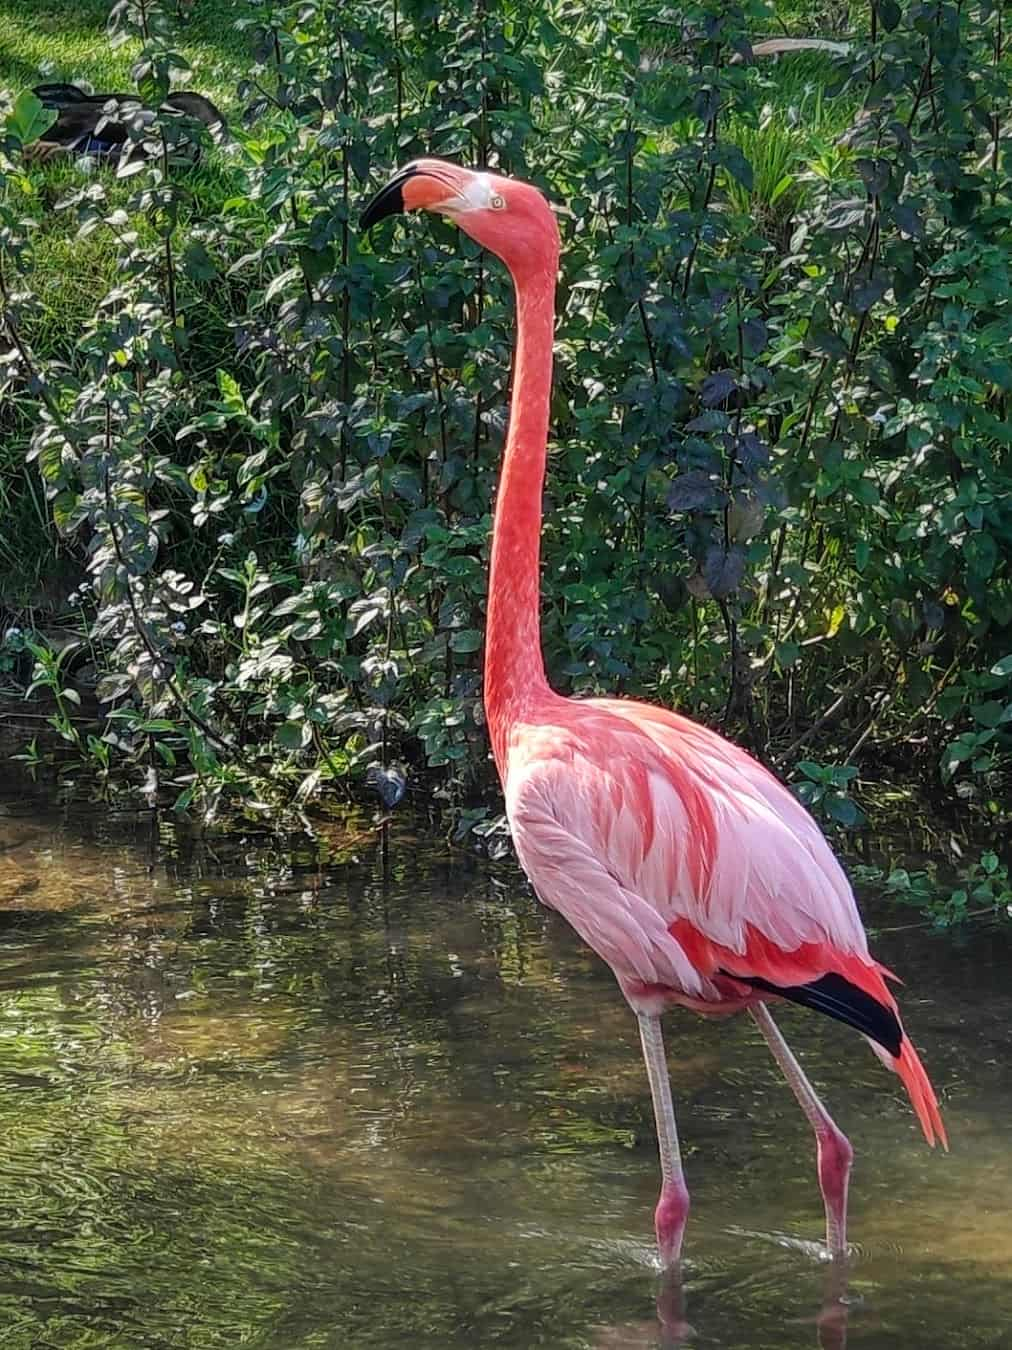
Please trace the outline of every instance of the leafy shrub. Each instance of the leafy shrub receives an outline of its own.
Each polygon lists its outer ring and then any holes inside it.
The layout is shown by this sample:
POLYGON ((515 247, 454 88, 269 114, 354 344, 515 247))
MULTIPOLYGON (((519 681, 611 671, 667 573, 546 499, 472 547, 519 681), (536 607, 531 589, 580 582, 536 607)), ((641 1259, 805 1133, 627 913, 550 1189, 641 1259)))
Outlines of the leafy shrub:
POLYGON ((1008 866, 1002 863, 995 852, 987 849, 977 860, 959 867, 953 884, 953 878, 942 879, 936 866, 926 870, 910 871, 904 868, 893 868, 887 873, 876 866, 862 866, 852 869, 857 882, 878 885, 889 898, 915 907, 929 918, 935 927, 946 928, 957 926, 971 919, 1012 919, 1012 882, 1008 866))
MULTIPOLYGON (((23 95, 8 118, 1 162, 0 293, 8 345, 0 354, 5 436, 39 467, 62 554, 88 578, 87 637, 103 711, 100 742, 154 794, 162 777, 181 803, 307 801, 345 778, 427 764, 452 801, 487 777, 480 685, 486 542, 508 390, 511 298, 502 270, 441 222, 408 223, 403 240, 373 244, 356 234, 356 203, 398 163, 424 151, 529 177, 567 207, 545 547, 545 644, 560 688, 646 695, 738 731, 760 755, 788 769, 803 750, 830 776, 801 785, 845 826, 860 819, 844 788, 857 768, 928 753, 977 806, 997 815, 1010 749, 1004 711, 992 722, 1012 627, 1009 308, 1008 61, 992 4, 874 5, 870 30, 830 71, 854 124, 840 147, 824 127, 766 117, 770 76, 738 60, 767 17, 763 6, 698 3, 664 15, 667 59, 643 61, 643 17, 616 3, 306 0, 239 11, 253 49, 231 156, 198 173, 174 162, 183 127, 164 115, 137 129, 138 150, 117 171, 59 185, 57 208, 85 249, 97 232, 114 242, 115 268, 72 344, 46 327, 39 264, 52 247, 51 211, 22 158, 36 112, 23 95), (757 193, 778 216, 775 229, 754 218, 757 193)), ((168 10, 120 4, 116 23, 139 36, 138 88, 155 105, 180 71, 168 10)))

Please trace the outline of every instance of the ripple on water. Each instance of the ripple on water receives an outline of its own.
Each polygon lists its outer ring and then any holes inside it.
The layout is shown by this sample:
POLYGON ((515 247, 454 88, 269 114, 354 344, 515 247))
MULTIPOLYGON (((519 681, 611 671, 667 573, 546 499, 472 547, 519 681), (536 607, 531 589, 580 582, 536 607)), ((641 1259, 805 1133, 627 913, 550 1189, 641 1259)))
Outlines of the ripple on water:
POLYGON ((660 1281, 649 1230, 657 1182, 650 1105, 633 1025, 610 977, 559 922, 536 908, 514 872, 460 859, 414 835, 392 839, 386 868, 367 817, 333 829, 324 855, 264 838, 220 837, 211 847, 173 827, 70 811, 57 818, 22 801, 8 831, 0 889, 0 1308, 7 1347, 382 1347, 631 1347, 681 1344, 785 1350, 818 1346, 859 1350, 994 1350, 1012 1323, 1012 1164, 1007 1143, 1012 954, 1003 935, 972 936, 959 948, 923 934, 883 935, 880 950, 908 979, 908 1021, 942 1091, 955 1150, 948 1157, 927 1152, 900 1093, 855 1037, 787 1010, 782 1023, 857 1147, 850 1226, 854 1247, 845 1288, 820 1260, 821 1213, 807 1128, 745 1019, 708 1026, 688 1016, 669 1018, 669 1056, 694 1206, 680 1292, 660 1281))

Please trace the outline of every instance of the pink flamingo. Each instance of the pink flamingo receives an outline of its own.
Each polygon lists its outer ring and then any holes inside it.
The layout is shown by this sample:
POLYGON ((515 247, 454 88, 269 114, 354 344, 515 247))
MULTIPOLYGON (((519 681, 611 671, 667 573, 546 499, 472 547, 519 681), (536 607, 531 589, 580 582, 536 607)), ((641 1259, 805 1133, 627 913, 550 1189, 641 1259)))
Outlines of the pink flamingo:
POLYGON ((404 167, 369 203, 361 219, 366 230, 386 215, 423 208, 443 214, 506 264, 515 285, 518 332, 510 415, 494 521, 487 619, 484 696, 491 741, 517 854, 541 901, 561 913, 590 947, 609 964, 638 1022, 656 1121, 662 1183, 654 1220, 661 1260, 668 1267, 678 1261, 689 1208, 660 1023, 661 1012, 673 1004, 711 1015, 749 1010, 815 1133, 828 1248, 834 1258, 846 1253, 846 1206, 852 1148, 823 1105, 771 1016, 767 1003, 782 998, 817 1010, 859 1030, 905 1086, 929 1144, 947 1141, 936 1098, 885 981, 891 974, 871 957, 851 888, 818 826, 790 792, 746 752, 708 729, 663 708, 621 699, 566 699, 549 688, 541 655, 539 616, 540 531, 549 413, 559 236, 553 212, 539 191, 527 183, 423 158, 404 167))

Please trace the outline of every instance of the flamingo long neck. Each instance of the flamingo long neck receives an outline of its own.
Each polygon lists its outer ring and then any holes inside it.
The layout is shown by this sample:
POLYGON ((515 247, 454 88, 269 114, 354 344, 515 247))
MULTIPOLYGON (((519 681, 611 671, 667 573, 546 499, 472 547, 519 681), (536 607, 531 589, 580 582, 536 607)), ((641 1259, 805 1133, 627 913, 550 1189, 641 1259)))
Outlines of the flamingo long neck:
POLYGON ((552 355, 557 254, 552 248, 536 265, 513 273, 517 299, 517 340, 508 428, 494 518, 488 600, 485 655, 484 698, 493 751, 500 777, 504 776, 509 731, 548 691, 541 646, 539 614, 540 582, 540 538, 552 375, 552 355))

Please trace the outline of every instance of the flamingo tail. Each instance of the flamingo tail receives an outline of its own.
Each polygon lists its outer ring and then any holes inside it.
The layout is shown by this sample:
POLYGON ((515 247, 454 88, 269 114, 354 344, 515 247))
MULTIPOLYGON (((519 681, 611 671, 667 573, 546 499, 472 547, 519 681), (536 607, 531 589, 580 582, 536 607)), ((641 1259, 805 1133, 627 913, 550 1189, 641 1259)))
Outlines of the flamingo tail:
POLYGON ((910 1038, 904 1033, 899 1056, 891 1055, 872 1042, 872 1048, 885 1065, 893 1070, 903 1082, 928 1144, 933 1147, 937 1139, 948 1152, 948 1139, 934 1090, 910 1038))
POLYGON ((807 984, 791 987, 778 986, 764 979, 750 979, 748 983, 786 999, 821 1012, 854 1028, 863 1034, 882 1063, 898 1075, 905 1087, 928 1144, 933 1148, 937 1139, 948 1152, 948 1141, 935 1093, 913 1044, 903 1029, 896 1004, 883 979, 884 968, 852 959, 846 961, 846 974, 835 971, 807 984))
POLYGON ((865 955, 842 952, 827 943, 803 944, 792 951, 785 951, 751 925, 746 926, 745 951, 736 951, 713 942, 685 919, 678 919, 669 929, 697 968, 708 975, 717 975, 823 1013, 863 1033, 880 1060, 902 1080, 928 1143, 932 1148, 937 1140, 948 1151, 948 1141, 933 1088, 900 1019, 897 1005, 885 981, 898 978, 891 971, 865 955))

